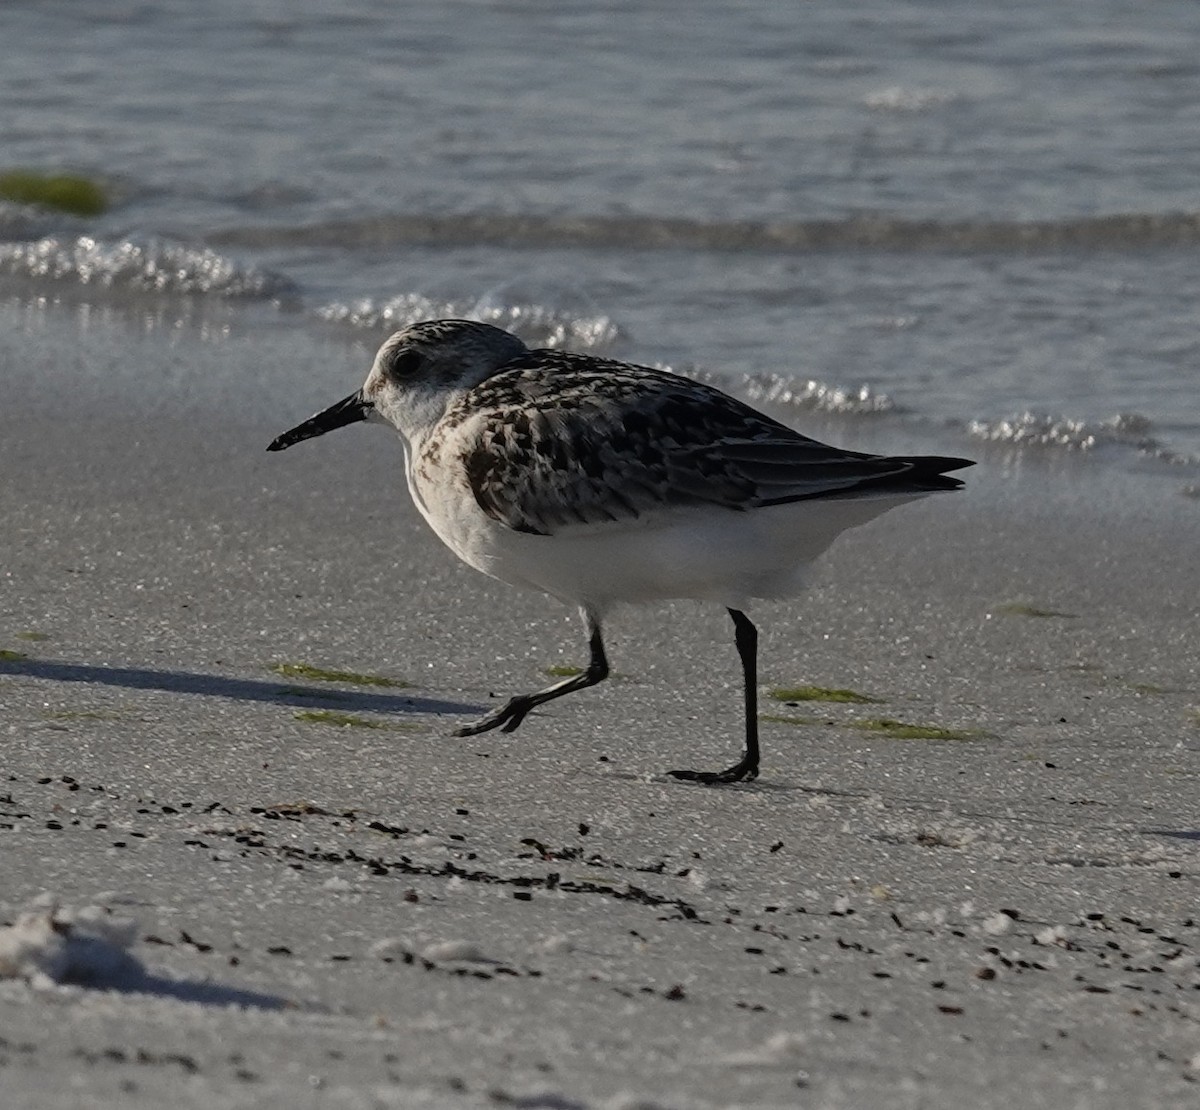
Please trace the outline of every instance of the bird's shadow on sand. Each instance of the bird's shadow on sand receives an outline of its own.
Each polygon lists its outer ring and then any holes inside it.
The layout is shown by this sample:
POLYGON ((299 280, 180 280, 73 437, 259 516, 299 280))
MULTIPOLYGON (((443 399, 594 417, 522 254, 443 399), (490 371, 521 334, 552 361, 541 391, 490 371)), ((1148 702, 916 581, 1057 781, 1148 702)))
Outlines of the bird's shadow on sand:
POLYGON ((91 684, 191 695, 310 708, 319 703, 335 704, 340 709, 382 713, 457 714, 479 712, 478 706, 410 695, 373 693, 358 690, 348 691, 341 687, 326 689, 296 683, 237 678, 190 672, 76 663, 22 658, 0 660, 0 675, 21 676, 57 682, 91 684))

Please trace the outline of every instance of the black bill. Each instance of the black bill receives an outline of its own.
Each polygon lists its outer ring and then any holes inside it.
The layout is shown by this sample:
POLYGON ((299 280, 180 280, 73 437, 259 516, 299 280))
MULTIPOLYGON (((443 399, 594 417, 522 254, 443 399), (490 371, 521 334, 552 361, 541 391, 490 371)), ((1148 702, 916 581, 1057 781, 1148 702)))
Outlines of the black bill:
POLYGON ((280 451, 304 440, 322 435, 343 426, 366 420, 373 407, 372 402, 365 400, 360 390, 342 400, 275 438, 267 447, 267 451, 280 451))

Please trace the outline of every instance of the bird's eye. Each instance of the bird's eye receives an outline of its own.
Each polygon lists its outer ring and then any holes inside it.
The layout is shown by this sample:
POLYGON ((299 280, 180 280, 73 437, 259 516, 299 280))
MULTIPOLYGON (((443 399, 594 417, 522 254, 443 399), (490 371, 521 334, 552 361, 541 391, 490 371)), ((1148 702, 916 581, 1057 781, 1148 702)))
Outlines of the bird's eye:
POLYGON ((409 347, 396 352, 392 359, 389 369, 390 375, 395 378, 403 378, 413 375, 421 365, 421 357, 419 353, 409 347))

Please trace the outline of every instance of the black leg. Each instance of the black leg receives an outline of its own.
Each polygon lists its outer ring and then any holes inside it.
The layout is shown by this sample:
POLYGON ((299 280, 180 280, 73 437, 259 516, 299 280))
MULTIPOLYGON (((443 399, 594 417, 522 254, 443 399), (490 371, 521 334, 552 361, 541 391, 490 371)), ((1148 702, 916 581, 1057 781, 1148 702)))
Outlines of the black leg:
POLYGON ((554 699, 601 682, 609 676, 609 668, 604 649, 599 621, 585 608, 582 613, 589 635, 590 660, 586 670, 540 691, 513 697, 503 706, 485 716, 475 723, 455 730, 454 736, 471 736, 499 727, 505 733, 512 732, 520 725, 527 714, 536 707, 554 699))
POLYGON ((702 772, 683 770, 669 772, 676 778, 712 784, 754 780, 758 776, 759 758, 757 707, 757 674, 756 670, 757 628, 740 610, 728 609, 735 627, 735 642, 742 665, 744 683, 745 751, 738 763, 720 772, 702 772))

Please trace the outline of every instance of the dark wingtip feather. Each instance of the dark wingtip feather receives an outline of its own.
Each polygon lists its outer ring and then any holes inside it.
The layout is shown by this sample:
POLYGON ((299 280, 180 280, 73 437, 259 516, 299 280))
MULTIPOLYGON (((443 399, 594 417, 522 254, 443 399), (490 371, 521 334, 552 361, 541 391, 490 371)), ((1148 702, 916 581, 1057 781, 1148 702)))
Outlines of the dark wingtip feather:
POLYGON ((965 483, 959 478, 945 476, 947 472, 966 468, 975 465, 974 460, 952 457, 931 456, 891 457, 888 462, 907 464, 907 469, 874 481, 869 480, 862 485, 877 488, 901 488, 916 491, 948 491, 962 489, 965 483))
POLYGON ((939 473, 949 471, 967 468, 976 465, 974 460, 952 457, 920 457, 914 461, 926 462, 936 464, 939 473))

